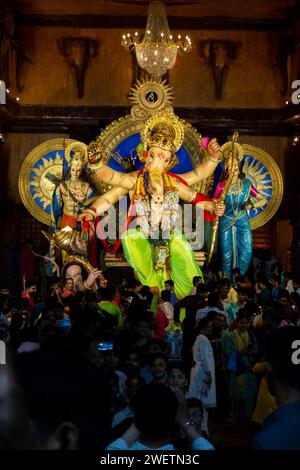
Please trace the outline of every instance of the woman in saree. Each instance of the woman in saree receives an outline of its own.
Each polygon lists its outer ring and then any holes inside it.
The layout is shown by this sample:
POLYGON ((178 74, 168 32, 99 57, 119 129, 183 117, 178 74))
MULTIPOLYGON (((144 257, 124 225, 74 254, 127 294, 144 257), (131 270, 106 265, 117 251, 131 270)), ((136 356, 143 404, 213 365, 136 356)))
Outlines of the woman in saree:
POLYGON ((249 331, 250 320, 249 313, 244 310, 240 310, 237 317, 237 329, 224 335, 221 340, 223 351, 227 361, 227 368, 229 376, 229 391, 231 406, 231 415, 233 419, 237 419, 250 420, 251 415, 255 404, 256 390, 256 380, 252 370, 255 360, 255 356, 258 352, 256 341, 249 331))
MULTIPOLYGON (((232 281, 233 268, 239 268, 241 276, 245 275, 248 269, 252 256, 252 234, 247 211, 252 207, 263 207, 267 202, 264 196, 259 193, 251 183, 249 179, 243 177, 240 168, 240 164, 239 160, 235 160, 233 167, 233 177, 224 202, 226 208, 224 213, 220 220, 219 231, 219 240, 222 260, 221 264, 223 273, 232 281), (250 202, 250 197, 255 198, 255 203, 250 202)), ((214 197, 215 199, 219 198, 224 188, 226 182, 224 181, 217 186, 214 197)))

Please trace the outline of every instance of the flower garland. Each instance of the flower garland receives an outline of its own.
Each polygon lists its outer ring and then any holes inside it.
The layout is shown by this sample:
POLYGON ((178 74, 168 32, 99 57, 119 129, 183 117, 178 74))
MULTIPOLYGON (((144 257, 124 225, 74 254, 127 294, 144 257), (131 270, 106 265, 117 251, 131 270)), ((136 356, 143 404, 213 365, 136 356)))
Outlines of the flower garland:
POLYGON ((154 267, 156 270, 166 268, 169 272, 169 239, 174 230, 177 221, 179 204, 179 198, 178 191, 174 185, 170 176, 166 173, 163 174, 164 194, 164 200, 161 206, 156 205, 152 200, 151 196, 148 192, 148 172, 141 172, 138 176, 134 195, 132 199, 136 212, 138 225, 148 238, 153 248, 154 262, 154 267))

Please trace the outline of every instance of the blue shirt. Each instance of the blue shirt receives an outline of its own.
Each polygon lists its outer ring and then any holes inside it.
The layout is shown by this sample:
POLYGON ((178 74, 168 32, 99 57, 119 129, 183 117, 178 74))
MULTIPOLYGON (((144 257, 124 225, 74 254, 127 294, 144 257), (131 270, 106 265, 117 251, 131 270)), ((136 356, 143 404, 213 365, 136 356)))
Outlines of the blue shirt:
MULTIPOLYGON (((141 450, 146 451, 153 450, 151 451, 158 450, 175 450, 175 447, 171 444, 167 444, 163 446, 156 449, 148 447, 138 441, 134 442, 130 447, 126 442, 126 441, 121 438, 119 438, 107 446, 105 450, 141 450)), ((192 450, 215 450, 213 446, 206 439, 202 437, 198 437, 193 441, 191 446, 192 450)))
POLYGON ((266 419, 260 432, 253 437, 252 444, 252 448, 255 450, 300 450, 300 400, 281 406, 266 419))

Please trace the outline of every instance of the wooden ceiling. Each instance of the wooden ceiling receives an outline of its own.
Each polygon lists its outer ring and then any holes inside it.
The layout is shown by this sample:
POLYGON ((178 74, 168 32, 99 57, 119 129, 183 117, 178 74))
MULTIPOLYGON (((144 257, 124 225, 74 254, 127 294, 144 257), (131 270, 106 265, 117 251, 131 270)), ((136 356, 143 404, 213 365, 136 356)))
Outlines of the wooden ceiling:
MULTIPOLYGON (((170 26, 191 27, 213 27, 215 23, 220 28, 226 29, 243 27, 243 29, 284 29, 299 15, 300 5, 299 0, 246 0, 197 0, 164 0, 166 7, 170 26)), ((85 27, 110 27, 119 27, 123 28, 127 26, 145 27, 149 1, 145 0, 9 0, 19 24, 58 24, 73 25, 85 27)))

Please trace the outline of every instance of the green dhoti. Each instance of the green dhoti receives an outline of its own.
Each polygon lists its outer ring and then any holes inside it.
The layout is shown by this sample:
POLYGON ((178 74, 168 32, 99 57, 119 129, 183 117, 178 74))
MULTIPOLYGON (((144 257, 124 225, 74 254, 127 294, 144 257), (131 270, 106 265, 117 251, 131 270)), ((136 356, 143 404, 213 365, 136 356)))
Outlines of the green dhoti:
POLYGON ((187 239, 176 229, 172 232, 169 239, 166 243, 169 251, 169 273, 166 265, 159 268, 155 268, 155 249, 151 242, 142 230, 130 229, 122 235, 122 244, 126 260, 134 269, 138 278, 143 285, 147 285, 151 287, 157 287, 160 291, 165 289, 164 282, 171 278, 174 282, 174 288, 177 299, 181 299, 187 295, 193 287, 193 276, 202 276, 202 272, 195 259, 194 253, 187 239))

